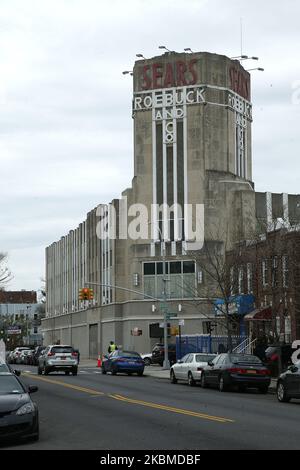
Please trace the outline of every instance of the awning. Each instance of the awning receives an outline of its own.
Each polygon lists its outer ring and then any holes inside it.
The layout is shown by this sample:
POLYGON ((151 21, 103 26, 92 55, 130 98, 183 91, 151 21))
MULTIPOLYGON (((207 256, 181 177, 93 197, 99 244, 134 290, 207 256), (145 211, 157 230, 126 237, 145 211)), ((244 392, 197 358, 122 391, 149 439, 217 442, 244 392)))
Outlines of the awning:
POLYGON ((265 308, 256 309, 249 313, 244 316, 244 320, 253 321, 271 321, 272 319, 272 311, 271 307, 263 307, 265 308))

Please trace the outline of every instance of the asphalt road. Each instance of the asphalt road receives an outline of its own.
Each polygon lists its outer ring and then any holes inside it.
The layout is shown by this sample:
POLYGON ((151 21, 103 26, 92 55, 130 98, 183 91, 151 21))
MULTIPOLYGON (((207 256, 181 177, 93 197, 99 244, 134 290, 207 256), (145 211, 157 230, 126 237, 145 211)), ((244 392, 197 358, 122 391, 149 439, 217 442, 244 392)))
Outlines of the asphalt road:
POLYGON ((300 449, 299 431, 300 413, 300 400, 281 405, 273 394, 262 395, 254 391, 244 393, 232 392, 222 393, 216 390, 209 390, 182 384, 173 385, 167 381, 148 376, 102 375, 97 368, 83 368, 76 377, 53 373, 47 376, 37 376, 35 367, 23 366, 23 368, 31 373, 20 376, 26 384, 38 385, 39 391, 31 397, 38 403, 40 415, 40 438, 38 442, 15 443, 1 448, 18 449, 60 449, 129 450, 136 449, 155 450, 159 449, 192 450, 215 449, 300 449))

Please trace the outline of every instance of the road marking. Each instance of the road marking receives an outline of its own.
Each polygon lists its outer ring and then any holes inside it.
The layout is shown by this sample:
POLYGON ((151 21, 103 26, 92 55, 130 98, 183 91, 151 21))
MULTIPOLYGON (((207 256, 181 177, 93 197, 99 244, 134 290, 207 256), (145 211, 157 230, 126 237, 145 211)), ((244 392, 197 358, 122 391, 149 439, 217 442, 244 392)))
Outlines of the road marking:
POLYGON ((144 406, 158 409, 171 412, 182 414, 198 418, 203 419, 209 420, 222 423, 232 423, 235 421, 230 419, 222 417, 214 416, 183 409, 173 407, 144 401, 127 398, 116 394, 112 394, 114 395, 109 395, 111 398, 125 402, 144 406))
MULTIPOLYGON (((34 376, 34 379, 40 380, 51 384, 54 384, 62 386, 68 388, 87 393, 91 395, 105 395, 105 393, 96 390, 78 386, 71 384, 70 384, 56 380, 51 379, 38 376, 34 376)), ((28 374, 31 378, 32 378, 32 374, 28 374)), ((24 374, 24 375, 28 375, 26 374, 24 374)))
POLYGON ((91 396, 103 396, 105 395, 111 398, 127 403, 144 406, 161 410, 194 417, 221 423, 232 423, 235 421, 230 419, 222 417, 209 415, 184 409, 177 408, 165 405, 128 398, 121 395, 115 394, 108 394, 92 389, 75 385, 52 379, 39 376, 33 376, 33 374, 24 374, 33 379, 39 380, 48 383, 58 385, 78 391, 82 392, 87 393, 91 396))

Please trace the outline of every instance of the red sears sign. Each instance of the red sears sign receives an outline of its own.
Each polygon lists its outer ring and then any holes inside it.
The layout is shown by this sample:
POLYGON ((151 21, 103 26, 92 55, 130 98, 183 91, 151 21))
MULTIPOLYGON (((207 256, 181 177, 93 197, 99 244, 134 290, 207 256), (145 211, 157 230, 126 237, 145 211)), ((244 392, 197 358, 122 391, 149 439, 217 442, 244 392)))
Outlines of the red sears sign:
POLYGON ((197 83, 197 76, 196 67, 197 59, 193 59, 188 61, 178 61, 170 63, 159 63, 159 62, 143 66, 139 68, 140 86, 142 90, 146 90, 155 89, 176 87, 194 85, 197 83))

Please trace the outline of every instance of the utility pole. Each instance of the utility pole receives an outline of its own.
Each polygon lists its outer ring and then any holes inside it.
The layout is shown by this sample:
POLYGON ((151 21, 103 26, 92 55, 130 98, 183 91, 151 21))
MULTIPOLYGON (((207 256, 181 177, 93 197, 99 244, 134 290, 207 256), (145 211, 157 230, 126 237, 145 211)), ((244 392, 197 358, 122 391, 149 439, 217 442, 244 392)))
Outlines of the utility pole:
POLYGON ((170 364, 168 356, 168 332, 167 315, 167 311, 166 302, 167 296, 166 281, 167 283, 166 274, 166 257, 165 242, 163 239, 162 243, 163 253, 163 290, 164 312, 164 357, 163 368, 169 370, 170 368, 170 364))

